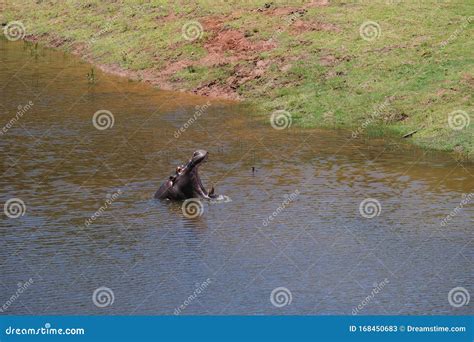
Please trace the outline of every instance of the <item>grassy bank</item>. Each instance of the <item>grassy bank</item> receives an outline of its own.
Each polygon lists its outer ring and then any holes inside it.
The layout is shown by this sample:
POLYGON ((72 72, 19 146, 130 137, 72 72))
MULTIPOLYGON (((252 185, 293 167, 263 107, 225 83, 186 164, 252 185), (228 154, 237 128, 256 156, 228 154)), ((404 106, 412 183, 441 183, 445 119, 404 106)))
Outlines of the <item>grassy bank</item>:
POLYGON ((458 152, 474 160, 474 117, 472 97, 474 86, 474 3, 468 0, 448 1, 292 1, 197 1, 192 5, 185 1, 117 1, 113 2, 91 1, 22 1, 10 0, 3 14, 3 22, 20 21, 26 29, 26 38, 69 50, 99 65, 104 69, 149 82, 161 88, 191 91, 199 94, 243 99, 261 103, 263 116, 277 109, 291 113, 293 124, 310 127, 344 127, 352 129, 354 138, 367 134, 394 134, 400 136, 416 131, 409 139, 423 147, 458 152), (451 126, 448 121, 452 112, 451 126))

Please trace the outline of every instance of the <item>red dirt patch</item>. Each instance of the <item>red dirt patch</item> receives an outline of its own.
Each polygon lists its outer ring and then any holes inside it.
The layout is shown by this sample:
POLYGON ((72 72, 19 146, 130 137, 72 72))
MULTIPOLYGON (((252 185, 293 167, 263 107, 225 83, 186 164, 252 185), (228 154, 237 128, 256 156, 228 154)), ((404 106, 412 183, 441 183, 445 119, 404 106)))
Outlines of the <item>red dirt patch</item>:
POLYGON ((71 41, 69 40, 64 38, 53 36, 47 34, 39 35, 34 35, 30 34, 25 37, 25 40, 32 42, 46 41, 46 43, 48 47, 57 48, 62 46, 71 41))
POLYGON ((224 24, 228 18, 230 16, 210 16, 212 17, 207 17, 203 19, 200 21, 203 26, 205 32, 210 32, 214 34, 221 30, 224 24))
POLYGON ((306 8, 324 7, 329 5, 329 0, 314 0, 300 7, 273 7, 273 3, 269 3, 264 7, 253 10, 254 11, 276 16, 282 16, 292 14, 298 12, 306 12, 306 8))
POLYGON ((268 50, 275 47, 275 45, 271 45, 264 41, 254 42, 256 41, 250 41, 245 37, 244 30, 238 30, 227 28, 225 27, 225 23, 231 19, 234 19, 242 14, 239 12, 235 12, 226 16, 214 16, 205 18, 202 22, 205 32, 208 32, 210 36, 208 40, 204 45, 204 46, 209 53, 217 53, 221 54, 230 51, 234 53, 251 52, 260 52, 268 50))
POLYGON ((348 55, 344 56, 336 56, 329 54, 328 55, 324 55, 320 57, 320 64, 323 66, 334 66, 342 62, 346 61, 346 62, 351 60, 352 57, 348 55))
POLYGON ((234 89, 229 86, 230 85, 219 84, 215 81, 211 81, 198 87, 198 88, 192 91, 198 95, 206 96, 223 98, 230 99, 234 99, 236 100, 241 98, 237 94, 234 89))
POLYGON ((298 11, 298 8, 292 7, 277 7, 279 8, 259 9, 255 10, 255 11, 264 13, 268 15, 277 16, 286 16, 298 11))
MULTIPOLYGON (((277 47, 278 39, 262 40, 252 40, 246 32, 246 28, 234 29, 226 24, 242 17, 249 10, 236 10, 229 14, 223 15, 216 15, 198 18, 205 32, 204 41, 198 42, 208 53, 196 62, 178 55, 176 59, 168 59, 160 70, 152 68, 136 71, 125 69, 118 64, 99 64, 90 53, 90 46, 85 42, 71 42, 51 35, 26 37, 31 41, 42 41, 53 47, 63 47, 69 44, 73 53, 94 64, 103 71, 152 84, 166 90, 181 90, 186 83, 173 77, 180 71, 192 66, 209 68, 226 65, 235 65, 231 75, 225 79, 210 80, 190 90, 196 94, 234 99, 239 99, 238 88, 247 82, 258 79, 264 76, 271 64, 275 64, 285 72, 290 69, 292 60, 284 56, 279 60, 261 60, 259 56, 261 52, 268 51, 277 47)), ((340 32, 339 28, 335 25, 301 20, 311 7, 327 6, 329 2, 325 0, 314 0, 300 7, 276 7, 270 2, 263 7, 252 11, 262 12, 262 21, 267 15, 280 17, 286 23, 283 29, 295 34, 311 31, 323 31, 340 32)), ((170 13, 164 16, 156 16, 156 22, 162 22, 174 21, 185 18, 183 14, 170 13)), ((329 56, 322 57, 321 61, 325 65, 335 65, 344 58, 329 56)), ((188 42, 180 42, 168 48, 172 49, 182 44, 188 44, 188 42)), ((310 43, 301 40, 299 44, 310 43)), ((304 58, 300 55, 297 59, 304 58)))
POLYGON ((321 7, 328 6, 329 4, 329 0, 314 0, 312 1, 304 6, 304 7, 308 8, 309 7, 321 7))
POLYGON ((296 20, 291 27, 291 32, 299 34, 304 32, 315 31, 320 31, 339 32, 341 31, 336 25, 327 23, 315 22, 311 22, 300 20, 296 20))
POLYGON ((472 88, 474 87, 474 76, 468 73, 462 75, 462 81, 472 88))
POLYGON ((244 65, 240 64, 235 66, 233 73, 233 75, 228 78, 225 82, 233 89, 237 89, 241 85, 249 81, 259 78, 264 74, 271 63, 270 61, 254 60, 253 63, 244 65))
POLYGON ((235 30, 227 30, 227 31, 218 32, 217 36, 209 40, 204 46, 210 53, 222 53, 230 51, 238 53, 241 52, 251 52, 255 53, 269 50, 275 46, 275 44, 270 44, 264 41, 258 42, 251 42, 245 37, 243 32, 235 30))
POLYGON ((436 96, 438 97, 442 97, 446 94, 450 92, 450 90, 448 89, 438 89, 436 92, 436 96))

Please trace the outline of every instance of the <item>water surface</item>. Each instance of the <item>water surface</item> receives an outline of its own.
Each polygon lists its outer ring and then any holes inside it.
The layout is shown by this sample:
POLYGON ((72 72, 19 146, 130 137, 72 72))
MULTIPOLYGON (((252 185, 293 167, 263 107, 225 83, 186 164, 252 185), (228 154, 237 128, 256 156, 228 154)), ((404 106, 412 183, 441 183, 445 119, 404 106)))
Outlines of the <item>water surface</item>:
POLYGON ((247 114, 252 108, 240 104, 163 91, 95 71, 95 80, 87 80, 92 66, 71 56, 26 45, 0 41, 0 129, 19 116, 0 137, 0 204, 17 197, 26 203, 26 215, 12 219, 2 213, 0 232, 0 306, 9 301, 20 285, 32 278, 33 283, 4 310, 4 314, 124 314, 171 315, 183 304, 180 314, 350 314, 361 304, 360 314, 473 314, 472 304, 455 309, 447 300, 450 289, 461 286, 474 295, 473 202, 458 210, 446 226, 440 222, 461 204, 463 195, 474 192, 474 166, 457 162, 450 155, 421 151, 400 141, 352 139, 349 132, 289 129, 277 130, 247 114), (180 205, 153 200, 152 196, 161 183, 198 148, 209 150, 209 161, 200 170, 204 183, 232 200, 225 203, 205 203, 203 216, 192 219, 184 216, 180 205), (103 131, 95 128, 91 119, 98 110, 109 110, 114 116, 114 126, 103 131), (102 308, 93 304, 93 292, 102 286, 113 290, 114 304, 102 308), (360 215, 359 204, 370 197, 381 203, 379 215, 369 219, 360 215), (284 286, 291 294, 291 304, 278 308, 269 300, 273 289, 284 286), (198 119, 177 138, 174 133, 199 111, 198 119), (84 223, 108 201, 112 202, 90 225, 84 223), (373 288, 383 282, 383 287, 373 296, 373 288), (189 299, 200 288, 198 297, 189 299))

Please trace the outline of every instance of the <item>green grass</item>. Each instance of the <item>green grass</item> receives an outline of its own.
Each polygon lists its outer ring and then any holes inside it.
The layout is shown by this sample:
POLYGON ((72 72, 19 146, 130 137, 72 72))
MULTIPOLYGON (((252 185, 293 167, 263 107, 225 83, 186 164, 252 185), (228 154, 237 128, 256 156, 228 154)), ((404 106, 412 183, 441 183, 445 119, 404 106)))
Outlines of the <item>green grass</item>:
MULTIPOLYGON (((474 88, 474 20, 466 20, 474 15, 474 3, 468 0, 452 2, 428 1, 374 2, 336 1, 324 7, 308 7, 306 12, 300 19, 309 25, 317 24, 336 29, 296 31, 286 20, 289 15, 269 15, 268 10, 256 11, 269 1, 198 1, 193 4, 188 2, 124 0, 113 2, 91 1, 11 1, 4 15, 4 21, 19 20, 25 24, 28 34, 44 35, 43 40, 60 37, 76 43, 83 43, 87 52, 99 63, 119 64, 124 69, 136 70, 151 69, 159 72, 168 64, 182 60, 191 61, 192 65, 175 73, 169 81, 176 84, 176 88, 192 90, 211 81, 224 86, 235 70, 252 70, 256 59, 269 62, 269 66, 262 75, 239 85, 236 91, 245 99, 260 104, 260 115, 267 117, 274 109, 284 109, 291 113, 295 124, 306 127, 348 128, 357 131, 373 114, 375 109, 388 100, 388 104, 360 132, 367 135, 403 135, 414 130, 419 130, 409 139, 419 146, 448 151, 455 149, 474 160, 474 113, 472 109, 474 88), (268 51, 256 51, 253 60, 244 60, 211 67, 199 63, 208 53, 206 45, 213 37, 212 32, 205 31, 202 39, 192 42, 182 39, 181 26, 190 21, 203 22, 210 17, 221 18, 227 30, 242 31, 250 42, 265 41, 273 37, 277 47, 268 51), (456 110, 462 110, 470 116, 471 124, 460 131, 448 127, 448 114, 456 110), (362 40, 358 28, 367 20, 378 22, 381 29, 380 37, 372 41, 362 40), (445 47, 440 44, 449 39, 445 47)), ((287 1, 273 1, 273 9, 289 5, 287 1)), ((302 1, 293 1, 291 7, 302 8, 302 1)))

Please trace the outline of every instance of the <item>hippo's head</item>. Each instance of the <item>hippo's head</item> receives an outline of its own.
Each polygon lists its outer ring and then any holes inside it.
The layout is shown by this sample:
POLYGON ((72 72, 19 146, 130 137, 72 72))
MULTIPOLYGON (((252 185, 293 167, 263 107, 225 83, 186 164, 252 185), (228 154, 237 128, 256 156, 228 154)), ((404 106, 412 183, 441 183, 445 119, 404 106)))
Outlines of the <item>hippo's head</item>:
POLYGON ((176 173, 169 178, 160 188, 155 194, 155 198, 175 200, 182 200, 190 198, 211 198, 215 197, 213 188, 209 191, 207 191, 202 184, 198 172, 199 165, 205 162, 208 157, 208 152, 204 150, 196 150, 193 154, 191 159, 185 164, 176 168, 176 173))
POLYGON ((207 160, 208 156, 208 152, 204 150, 196 150, 193 154, 192 158, 189 161, 185 166, 185 170, 184 171, 189 173, 190 172, 195 168, 199 166, 199 165, 207 160))

